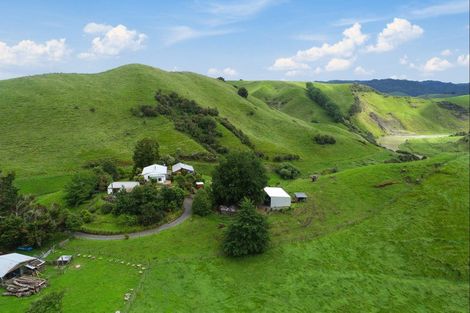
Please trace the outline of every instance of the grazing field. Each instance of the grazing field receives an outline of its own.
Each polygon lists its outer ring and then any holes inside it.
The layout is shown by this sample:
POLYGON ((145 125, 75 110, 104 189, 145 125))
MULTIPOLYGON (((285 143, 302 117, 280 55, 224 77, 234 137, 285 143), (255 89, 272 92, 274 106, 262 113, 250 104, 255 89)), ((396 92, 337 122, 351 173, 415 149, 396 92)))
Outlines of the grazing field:
MULTIPOLYGON (((468 310, 469 207, 468 202, 468 153, 439 155, 431 159, 403 164, 386 164, 366 166, 321 177, 316 184, 302 178, 284 186, 289 191, 305 190, 310 198, 308 202, 295 205, 292 210, 268 215, 271 226, 272 240, 270 249, 263 255, 239 259, 228 259, 221 255, 220 244, 223 230, 217 227, 220 223, 227 224, 231 218, 214 215, 207 218, 194 217, 177 227, 150 237, 109 242, 82 240, 71 240, 60 253, 94 254, 103 261, 86 259, 85 265, 103 264, 99 271, 82 272, 84 278, 93 273, 96 282, 109 276, 110 284, 115 279, 126 281, 120 288, 111 288, 104 295, 105 299, 97 299, 94 303, 107 310, 123 307, 122 295, 130 288, 134 288, 135 300, 120 312, 202 312, 213 311, 236 312, 273 312, 277 311, 306 312, 317 311, 338 312, 342 311, 357 312, 380 310, 391 312, 464 312, 468 310), (149 269, 140 281, 132 268, 106 261, 110 258, 122 259, 126 262, 148 264, 149 269), (129 277, 121 276, 123 268, 129 277)), ((65 281, 73 281, 75 286, 67 288, 64 304, 67 309, 84 296, 78 292, 90 288, 91 280, 78 280, 73 268, 59 277, 51 276, 51 286, 64 286, 65 281)), ((9 307, 23 299, 0 298, 9 307)), ((85 311, 88 305, 84 303, 79 307, 85 311)), ((77 258, 74 264, 85 262, 77 258)))

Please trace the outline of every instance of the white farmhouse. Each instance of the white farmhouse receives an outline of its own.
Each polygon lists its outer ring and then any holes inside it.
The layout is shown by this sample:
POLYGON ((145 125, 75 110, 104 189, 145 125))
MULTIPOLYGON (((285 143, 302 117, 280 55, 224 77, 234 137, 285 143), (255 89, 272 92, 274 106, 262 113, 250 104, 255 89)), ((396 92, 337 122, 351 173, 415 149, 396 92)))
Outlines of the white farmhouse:
POLYGON ((163 184, 166 182, 167 172, 167 167, 162 165, 155 164, 148 166, 144 167, 141 174, 147 181, 152 180, 153 180, 159 183, 163 184))
POLYGON ((108 194, 112 194, 120 191, 124 189, 125 191, 129 192, 133 190, 136 187, 140 185, 139 182, 131 181, 120 181, 118 182, 112 182, 107 188, 107 192, 108 194))
POLYGON ((264 190, 267 195, 269 201, 268 203, 270 208, 273 209, 279 209, 287 207, 290 207, 291 203, 291 198, 289 194, 283 189, 279 187, 265 187, 264 190))
POLYGON ((194 169, 193 166, 179 162, 179 163, 176 164, 172 166, 172 173, 176 173, 186 171, 184 172, 190 173, 194 173, 194 169))

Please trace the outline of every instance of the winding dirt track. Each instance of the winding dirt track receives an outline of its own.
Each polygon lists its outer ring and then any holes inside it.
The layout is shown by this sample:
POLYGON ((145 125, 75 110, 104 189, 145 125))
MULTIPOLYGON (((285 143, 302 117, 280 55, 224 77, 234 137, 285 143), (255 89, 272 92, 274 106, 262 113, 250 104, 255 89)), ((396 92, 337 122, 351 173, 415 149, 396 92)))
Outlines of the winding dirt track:
MULTIPOLYGON (((131 238, 135 238, 147 236, 158 233, 165 230, 176 226, 182 223, 191 216, 192 206, 192 198, 189 197, 184 199, 183 205, 184 211, 182 215, 170 223, 164 224, 155 228, 149 229, 143 231, 126 234, 131 238)), ((81 232, 75 232, 74 235, 75 238, 95 240, 120 240, 125 239, 125 234, 113 235, 98 235, 81 232)))

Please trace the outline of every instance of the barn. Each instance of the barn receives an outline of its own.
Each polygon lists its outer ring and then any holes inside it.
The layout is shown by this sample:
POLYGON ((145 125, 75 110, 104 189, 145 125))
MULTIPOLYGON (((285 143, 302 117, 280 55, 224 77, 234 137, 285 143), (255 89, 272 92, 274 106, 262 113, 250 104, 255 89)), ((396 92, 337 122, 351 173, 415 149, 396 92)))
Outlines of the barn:
POLYGON ((13 277, 22 276, 23 274, 30 273, 37 271, 45 262, 37 258, 21 254, 15 253, 9 253, 11 254, 0 255, 0 282, 2 282, 13 277))
POLYGON ((264 191, 266 194, 266 203, 269 207, 270 209, 274 209, 274 210, 283 208, 288 207, 290 207, 291 203, 291 198, 289 194, 283 189, 279 187, 266 187, 265 186, 264 191))
POLYGON ((167 172, 167 167, 163 165, 155 164, 152 165, 144 167, 141 174, 147 181, 152 180, 153 180, 159 183, 163 184, 166 182, 167 172))

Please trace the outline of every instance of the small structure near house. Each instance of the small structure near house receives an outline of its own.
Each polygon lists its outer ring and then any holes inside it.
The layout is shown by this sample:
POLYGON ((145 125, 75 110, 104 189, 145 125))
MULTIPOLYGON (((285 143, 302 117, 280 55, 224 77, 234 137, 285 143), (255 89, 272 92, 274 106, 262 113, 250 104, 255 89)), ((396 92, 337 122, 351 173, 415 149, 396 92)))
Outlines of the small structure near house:
POLYGON ((139 182, 131 181, 120 181, 118 182, 112 182, 109 186, 108 184, 107 193, 109 194, 113 194, 118 192, 122 190, 124 190, 127 192, 131 191, 136 187, 140 185, 140 183, 139 182))
POLYGON ((166 166, 157 164, 155 164, 148 166, 144 167, 141 174, 144 178, 147 181, 151 180, 163 184, 166 182, 167 175, 167 171, 168 171, 166 166))
POLYGON ((204 189, 204 182, 195 182, 196 189, 204 189))
POLYGON ((312 182, 316 182, 318 179, 319 175, 315 175, 317 174, 313 175, 310 175, 310 178, 312 182))
POLYGON ((180 173, 193 173, 195 172, 193 166, 179 162, 179 163, 176 164, 172 166, 172 172, 173 174, 180 173))
POLYGON ((37 258, 21 254, 15 253, 9 253, 11 254, 1 255, 0 258, 0 282, 3 282, 11 278, 21 276, 25 274, 35 274, 46 262, 37 258))
POLYGON ((58 264, 56 265, 62 266, 70 263, 72 259, 72 255, 63 255, 59 257, 56 262, 58 264))
POLYGON ((307 196, 305 193, 301 192, 298 192, 294 193, 294 194, 296 202, 302 202, 306 201, 308 197, 307 196))
POLYGON ((287 207, 290 207, 291 203, 291 198, 289 194, 283 189, 279 187, 265 187, 264 190, 267 196, 265 203, 270 207, 268 208, 275 210, 287 207))

